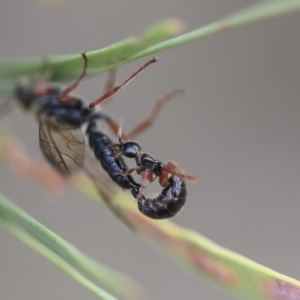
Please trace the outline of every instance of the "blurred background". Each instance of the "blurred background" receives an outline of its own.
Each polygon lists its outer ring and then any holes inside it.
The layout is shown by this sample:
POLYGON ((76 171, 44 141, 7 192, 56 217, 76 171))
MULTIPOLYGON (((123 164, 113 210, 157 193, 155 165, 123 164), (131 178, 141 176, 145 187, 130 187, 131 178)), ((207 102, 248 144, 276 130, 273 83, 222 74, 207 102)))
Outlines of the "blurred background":
MULTIPOLYGON (((117 120, 124 119, 124 131, 128 131, 149 113, 158 98, 176 88, 189 89, 188 95, 176 99, 162 111, 153 128, 138 139, 144 150, 162 160, 173 159, 185 170, 203 178, 198 184, 188 186, 189 197, 184 210, 172 221, 203 234, 215 242, 273 269, 296 278, 300 278, 299 256, 300 250, 299 224, 300 206, 300 161, 299 157, 300 101, 300 37, 299 33, 300 19, 296 13, 246 26, 159 54, 159 62, 149 68, 103 109, 117 120)), ((185 21, 189 31, 257 2, 249 0, 196 1, 190 0, 183 1, 107 0, 65 1, 56 6, 45 6, 34 0, 0 0, 0 57, 37 56, 74 53, 98 49, 135 34, 154 22, 167 17, 177 17, 185 21)), ((71 189, 66 190, 63 197, 56 199, 47 198, 40 186, 17 176, 3 166, 0 175, 0 191, 39 221, 93 258, 138 280, 147 290, 147 299, 233 299, 191 276, 163 254, 125 228, 107 209, 85 199, 83 195, 71 189)), ((96 297, 54 266, 15 240, 4 231, 0 231, 1 248, 0 261, 0 287, 2 299, 96 299, 96 297)), ((38 126, 33 120, 16 109, 6 119, 10 130, 24 145, 29 153, 39 161, 43 161, 38 144, 38 126)), ((106 76, 102 75, 84 81, 76 91, 92 101, 101 95, 106 76)), ((118 69, 118 83, 145 62, 145 58, 118 69)))

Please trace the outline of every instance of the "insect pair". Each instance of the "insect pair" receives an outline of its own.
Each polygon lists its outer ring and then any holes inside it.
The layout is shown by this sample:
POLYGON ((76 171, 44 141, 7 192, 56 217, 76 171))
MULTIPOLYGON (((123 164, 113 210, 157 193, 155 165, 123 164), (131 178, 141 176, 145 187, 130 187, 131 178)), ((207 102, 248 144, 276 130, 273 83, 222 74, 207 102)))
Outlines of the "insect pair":
MULTIPOLYGON (((155 58, 149 61, 129 77, 120 85, 113 87, 114 82, 113 73, 110 74, 105 94, 87 107, 81 99, 71 94, 86 74, 88 63, 86 55, 82 53, 84 64, 82 72, 76 82, 64 89, 49 83, 41 78, 36 79, 28 77, 22 78, 17 85, 15 91, 15 97, 23 109, 34 113, 39 122, 39 137, 40 147, 46 158, 55 169, 64 176, 71 176, 83 167, 84 162, 85 140, 81 128, 85 124, 87 124, 86 132, 90 147, 104 169, 115 183, 124 189, 130 189, 133 196, 137 199, 139 210, 148 217, 156 219, 168 218, 176 215, 185 203, 187 194, 184 179, 195 180, 195 177, 187 175, 178 168, 176 164, 170 161, 165 164, 153 158, 150 154, 141 152, 141 146, 135 142, 124 142, 122 137, 118 134, 119 126, 114 120, 102 112, 94 110, 93 108, 117 93, 149 65, 157 61, 155 58), (140 175, 143 183, 147 181, 152 182, 157 178, 163 189, 159 196, 153 199, 146 198, 142 193, 143 185, 135 181, 131 174, 134 170, 140 175), (104 133, 97 128, 98 121, 104 121, 115 135, 119 136, 119 142, 115 143, 104 133), (134 159, 136 164, 136 168, 128 169, 123 157, 134 159)), ((125 139, 133 139, 151 126, 163 106, 183 91, 175 90, 158 101, 149 117, 142 122, 128 134, 122 134, 125 139)))

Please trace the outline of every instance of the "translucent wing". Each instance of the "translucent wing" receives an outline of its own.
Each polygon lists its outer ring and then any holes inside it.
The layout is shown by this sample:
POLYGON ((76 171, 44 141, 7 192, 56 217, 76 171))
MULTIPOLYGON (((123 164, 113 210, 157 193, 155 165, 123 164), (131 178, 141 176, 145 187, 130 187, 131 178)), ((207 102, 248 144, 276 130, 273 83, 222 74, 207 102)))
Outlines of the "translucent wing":
POLYGON ((43 153, 46 158, 55 169, 64 176, 69 176, 74 174, 78 172, 83 166, 84 161, 85 143, 84 137, 80 129, 69 128, 65 127, 59 128, 55 126, 51 126, 51 122, 47 122, 47 120, 40 120, 39 133, 39 139, 40 147, 43 153))

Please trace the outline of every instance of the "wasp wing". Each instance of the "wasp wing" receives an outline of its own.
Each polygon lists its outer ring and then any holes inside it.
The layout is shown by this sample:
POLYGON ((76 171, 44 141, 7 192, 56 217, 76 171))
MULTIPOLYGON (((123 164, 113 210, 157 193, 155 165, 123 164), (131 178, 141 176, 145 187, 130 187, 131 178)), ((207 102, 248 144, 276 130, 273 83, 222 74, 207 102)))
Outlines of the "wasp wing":
POLYGON ((64 176, 70 176, 78 172, 83 166, 84 161, 85 143, 84 137, 80 129, 76 129, 72 128, 51 126, 51 123, 46 120, 40 120, 39 131, 39 139, 40 147, 43 153, 46 158, 55 169, 64 176))

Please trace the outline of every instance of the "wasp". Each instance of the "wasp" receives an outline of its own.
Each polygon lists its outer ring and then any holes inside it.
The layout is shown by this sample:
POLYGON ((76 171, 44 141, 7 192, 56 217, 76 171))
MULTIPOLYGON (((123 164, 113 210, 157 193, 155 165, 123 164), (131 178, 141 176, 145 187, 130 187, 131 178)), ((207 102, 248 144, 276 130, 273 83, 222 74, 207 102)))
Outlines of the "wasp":
MULTIPOLYGON (((130 186, 132 195, 137 199, 139 211, 149 217, 155 219, 165 219, 175 216, 182 208, 186 202, 187 192, 185 180, 196 182, 199 178, 187 174, 177 166, 176 162, 170 161, 164 163, 156 159, 150 154, 141 151, 141 147, 137 142, 129 141, 125 143, 120 135, 119 138, 119 143, 112 146, 110 149, 115 149, 114 157, 118 159, 122 156, 135 160, 137 167, 132 168, 122 172, 116 172, 114 169, 114 175, 124 174, 128 179, 130 175, 134 171, 142 177, 142 183, 148 181, 151 183, 158 179, 159 183, 163 188, 160 194, 154 198, 146 198, 142 192, 144 187, 142 184, 130 186)), ((172 94, 176 93, 180 91, 173 91, 172 94)), ((169 97, 172 95, 166 95, 169 97)))
POLYGON ((113 144, 112 140, 104 133, 97 129, 95 120, 91 120, 86 132, 88 136, 90 146, 103 168, 114 182, 123 189, 130 189, 133 196, 137 199, 140 212, 149 217, 155 219, 163 219, 172 217, 178 213, 185 203, 187 194, 186 185, 182 178, 177 175, 173 175, 169 177, 169 174, 179 174, 179 171, 171 168, 171 163, 164 164, 154 158, 149 154, 140 152, 140 145, 135 142, 128 142, 124 143, 120 137, 120 144, 113 144), (146 174, 147 179, 152 183, 158 176, 160 185, 164 187, 159 196, 153 199, 147 198, 142 194, 142 185, 134 180, 130 174, 135 170, 140 174, 146 174), (123 157, 135 158, 137 162, 137 168, 128 169, 123 157))
MULTIPOLYGON (((83 70, 76 82, 65 88, 50 83, 42 78, 26 77, 21 78, 15 87, 14 97, 21 108, 27 112, 33 113, 39 122, 39 141, 40 147, 45 157, 56 170, 63 176, 69 176, 78 172, 82 167, 84 163, 85 141, 81 128, 88 120, 97 118, 105 120, 113 132, 117 132, 118 127, 111 118, 99 112, 95 112, 92 105, 89 107, 85 106, 83 100, 77 96, 71 95, 79 84, 81 80, 85 77, 88 65, 88 61, 84 51, 82 55, 84 62, 83 70)), ((111 97, 127 84, 151 63, 156 62, 156 59, 152 59, 136 72, 129 77, 122 85, 110 89, 101 97, 95 103, 99 103, 111 97)), ((111 83, 106 85, 110 87, 111 83)))
POLYGON ((75 174, 84 166, 85 139, 81 127, 87 123, 86 134, 90 148, 106 172, 115 183, 122 188, 131 190, 132 195, 137 199, 139 210, 145 215, 151 218, 158 219, 168 218, 177 214, 185 203, 187 195, 186 186, 184 179, 196 179, 182 172, 173 162, 163 163, 153 158, 150 154, 141 152, 141 148, 138 143, 130 141, 124 143, 123 138, 127 140, 133 139, 143 132, 150 128, 163 106, 176 96, 182 93, 182 90, 175 90, 165 96, 157 102, 149 117, 144 120, 128 134, 124 134, 121 139, 119 125, 111 118, 100 111, 93 109, 98 105, 115 95, 142 71, 151 64, 157 61, 156 57, 150 60, 118 86, 114 86, 114 75, 110 74, 105 93, 97 100, 86 106, 81 98, 72 94, 86 74, 88 63, 86 55, 82 53, 84 63, 82 72, 74 83, 64 88, 50 83, 45 80, 27 77, 21 78, 16 87, 14 95, 18 103, 25 111, 34 113, 39 123, 39 141, 40 147, 45 157, 56 170, 65 177, 75 174), (141 176, 143 184, 146 181, 153 182, 157 177, 163 189, 158 197, 151 199, 143 195, 143 185, 135 181, 131 174, 134 170, 141 176), (104 121, 115 135, 119 135, 119 143, 114 144, 110 137, 98 129, 97 124, 99 120, 104 121), (128 169, 124 158, 135 159, 136 168, 128 169))

